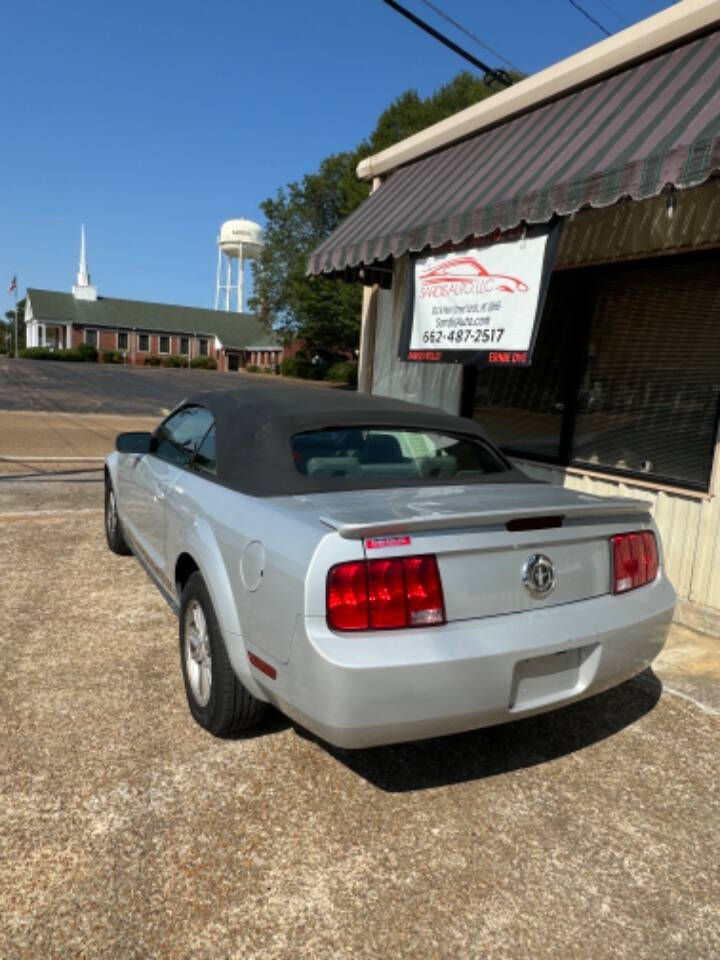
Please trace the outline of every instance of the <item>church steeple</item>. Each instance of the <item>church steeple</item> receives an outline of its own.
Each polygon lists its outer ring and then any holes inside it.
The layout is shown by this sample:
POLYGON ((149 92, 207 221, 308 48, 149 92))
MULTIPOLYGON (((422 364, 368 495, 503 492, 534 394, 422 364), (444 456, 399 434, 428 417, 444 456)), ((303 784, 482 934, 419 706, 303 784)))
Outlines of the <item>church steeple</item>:
POLYGON ((97 288, 91 285, 89 272, 87 268, 85 228, 83 223, 81 230, 81 240, 80 257, 77 278, 77 285, 73 286, 73 294, 76 299, 91 300, 97 300, 97 288))

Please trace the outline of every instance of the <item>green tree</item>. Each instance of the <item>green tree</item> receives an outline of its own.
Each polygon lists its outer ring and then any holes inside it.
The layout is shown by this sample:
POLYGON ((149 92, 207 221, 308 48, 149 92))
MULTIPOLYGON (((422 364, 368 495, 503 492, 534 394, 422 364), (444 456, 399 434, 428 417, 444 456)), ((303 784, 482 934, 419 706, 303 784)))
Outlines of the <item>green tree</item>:
POLYGON ((381 114, 371 135, 353 151, 331 155, 321 162, 318 171, 290 184, 260 205, 266 219, 264 247, 258 260, 253 261, 254 287, 250 308, 278 330, 286 341, 297 338, 307 341, 311 347, 353 349, 358 347, 362 291, 360 284, 347 284, 321 277, 306 277, 307 255, 344 219, 363 202, 369 192, 369 185, 358 180, 354 171, 359 161, 492 94, 492 90, 480 79, 467 72, 463 72, 424 100, 413 90, 406 91, 381 114))
POLYGON ((266 218, 265 243, 259 259, 254 264, 254 294, 250 304, 251 308, 274 323, 285 340, 300 336, 314 347, 353 349, 357 342, 357 316, 361 294, 354 286, 340 284, 320 278, 311 280, 304 275, 308 252, 325 236, 358 204, 355 196, 346 196, 348 189, 354 189, 355 154, 345 153, 330 156, 323 161, 317 173, 307 175, 298 183, 291 183, 261 205, 266 218))
MULTIPOLYGON (((13 310, 5 312, 5 316, 2 322, 3 326, 0 332, 0 353, 6 353, 9 355, 14 355, 15 349, 14 336, 15 338, 15 312, 13 310)), ((23 349, 26 344, 26 326, 24 317, 25 311, 25 299, 18 300, 18 349, 23 349)))

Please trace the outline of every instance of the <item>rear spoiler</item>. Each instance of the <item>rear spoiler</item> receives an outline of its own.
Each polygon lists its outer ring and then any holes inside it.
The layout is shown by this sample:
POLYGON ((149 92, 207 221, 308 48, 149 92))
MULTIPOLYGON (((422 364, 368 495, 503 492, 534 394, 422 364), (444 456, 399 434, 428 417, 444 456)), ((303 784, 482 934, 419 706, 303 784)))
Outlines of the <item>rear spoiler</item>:
POLYGON ((344 538, 359 539, 371 536, 382 536, 425 531, 476 528, 504 528, 507 523, 523 519, 542 518, 549 515, 562 516, 563 524, 597 520, 626 522, 633 517, 650 516, 651 504, 647 501, 624 498, 612 498, 593 503, 565 504, 559 509, 538 506, 525 508, 493 510, 487 509, 475 512, 445 513, 431 513, 424 515, 377 522, 344 522, 340 519, 329 516, 319 517, 323 522, 335 530, 344 538))

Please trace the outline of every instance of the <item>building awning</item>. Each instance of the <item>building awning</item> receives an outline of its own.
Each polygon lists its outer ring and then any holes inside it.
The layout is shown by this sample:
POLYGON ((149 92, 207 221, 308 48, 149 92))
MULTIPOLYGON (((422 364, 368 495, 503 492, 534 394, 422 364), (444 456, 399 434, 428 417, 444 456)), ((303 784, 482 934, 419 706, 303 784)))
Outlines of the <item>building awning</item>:
MULTIPOLYGON (((605 207, 626 196, 639 201, 657 195, 668 185, 683 189, 704 182, 720 165, 720 31, 713 32, 420 159, 398 169, 310 255, 307 273, 356 275, 357 267, 384 264, 392 257, 513 228, 521 223, 545 223, 555 215, 569 215, 586 206, 605 207)), ((376 270, 368 270, 365 280, 377 280, 376 270)))

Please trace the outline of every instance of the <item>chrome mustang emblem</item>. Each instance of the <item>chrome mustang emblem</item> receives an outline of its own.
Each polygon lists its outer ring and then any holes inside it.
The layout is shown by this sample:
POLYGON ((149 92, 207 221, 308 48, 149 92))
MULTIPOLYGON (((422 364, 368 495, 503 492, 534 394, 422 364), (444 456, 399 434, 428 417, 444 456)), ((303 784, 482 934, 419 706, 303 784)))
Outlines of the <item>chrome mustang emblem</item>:
POLYGON ((523 584, 531 596, 535 598, 542 598, 547 596, 555 589, 556 583, 555 569, 551 560, 543 554, 532 554, 523 565, 522 576, 523 584))

